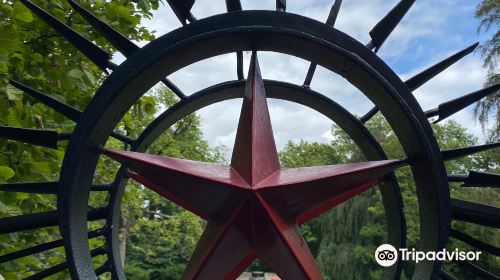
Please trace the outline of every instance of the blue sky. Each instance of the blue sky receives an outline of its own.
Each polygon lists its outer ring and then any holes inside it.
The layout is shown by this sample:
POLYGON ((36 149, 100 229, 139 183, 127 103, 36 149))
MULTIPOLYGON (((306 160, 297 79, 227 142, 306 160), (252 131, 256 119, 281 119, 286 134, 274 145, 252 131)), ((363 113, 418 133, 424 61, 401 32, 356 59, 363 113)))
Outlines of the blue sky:
MULTIPOLYGON (((479 23, 474 17, 474 12, 479 0, 417 0, 413 7, 380 50, 379 56, 404 79, 408 78, 422 70, 477 41, 483 42, 491 34, 478 34, 477 30, 479 23)), ((452 99, 481 88, 486 76, 486 70, 482 68, 482 58, 476 51, 413 93, 424 110, 430 109, 442 102, 452 99)), ((326 118, 307 108, 287 102, 271 100, 269 105, 277 146, 282 147, 289 141, 297 141, 302 140, 326 142, 331 138, 329 134, 332 123, 326 118)), ((335 27, 364 43, 369 41, 368 31, 399 1, 393 0, 344 0, 335 27)), ((171 79, 188 94, 217 83, 235 79, 235 62, 234 53, 209 59, 184 68, 171 75, 171 79)), ((202 118, 202 127, 206 140, 213 145, 223 144, 231 148, 234 140, 241 100, 232 100, 203 109, 199 113, 202 118)), ((372 107, 372 103, 365 97, 341 78, 320 67, 317 72, 312 83, 312 88, 332 98, 355 114, 362 115, 372 107)), ((309 63, 294 57, 272 53, 260 53, 259 57, 264 78, 282 80, 298 84, 302 83, 309 63)), ((319 0, 287 0, 287 12, 296 13, 322 21, 326 19, 333 1, 319 0)), ((163 6, 154 15, 153 19, 142 23, 148 28, 156 31, 157 37, 181 26, 168 6, 163 6)), ((224 0, 198 0, 191 11, 198 19, 225 12, 224 0)), ((472 107, 452 117, 483 142, 484 138, 480 125, 473 120, 472 107)), ((271 0, 241 0, 244 9, 274 9, 275 2, 271 0)), ((245 66, 248 66, 249 54, 245 54, 245 66)))

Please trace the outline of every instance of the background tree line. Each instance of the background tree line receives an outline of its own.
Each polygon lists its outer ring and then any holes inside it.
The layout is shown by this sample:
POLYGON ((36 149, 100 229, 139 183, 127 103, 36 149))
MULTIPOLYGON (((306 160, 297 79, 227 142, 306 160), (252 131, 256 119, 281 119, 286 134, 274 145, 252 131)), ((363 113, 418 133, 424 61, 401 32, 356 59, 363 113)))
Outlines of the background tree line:
MULTIPOLYGON (((14 0, 0 0, 0 124, 16 127, 55 129, 60 132, 70 132, 76 124, 8 84, 9 79, 15 79, 52 96, 82 111, 106 76, 93 64, 55 31, 35 16, 19 2, 14 0)), ((127 276, 131 279, 179 279, 189 257, 204 227, 204 221, 136 184, 131 182, 125 193, 122 211, 120 240, 127 276)), ((304 234, 326 277, 333 279, 378 279, 381 272, 373 260, 374 249, 385 240, 386 233, 384 213, 379 192, 373 189, 302 226, 304 234)), ((57 150, 36 147, 31 145, 0 139, 0 183, 13 182, 57 181, 66 143, 62 142, 57 150)), ((211 148, 203 138, 198 115, 194 114, 179 121, 149 148, 150 153, 211 162, 224 162, 224 147, 211 148)), ((96 0, 92 1, 80 1, 87 9, 134 41, 151 41, 155 36, 141 25, 141 19, 152 17, 152 11, 159 7, 160 0, 96 0)), ((331 129, 334 140, 329 144, 301 142, 288 144, 279 154, 283 167, 313 166, 364 160, 362 155, 344 133, 335 126, 331 129)), ((177 98, 167 89, 160 87, 142 97, 123 118, 116 129, 124 134, 136 137, 159 111, 175 103, 177 98)), ((55 209, 55 196, 49 195, 2 192, 0 196, 0 218, 55 209)), ((58 263, 64 259, 64 250, 56 249, 0 265, 0 279, 20 279, 58 263)), ((65 0, 35 0, 34 2, 109 52, 114 53, 115 49, 74 12, 65 0)), ((418 207, 412 178, 409 169, 402 169, 397 173, 404 199, 408 225, 408 248, 418 245, 418 207)), ((60 238, 57 228, 0 235, 0 255, 48 241, 60 238)), ((441 149, 467 146, 478 142, 455 122, 433 126, 441 149)), ((499 153, 489 152, 448 163, 448 173, 464 173, 469 170, 486 170, 498 173, 499 153)), ((403 157, 403 153, 394 134, 382 117, 376 117, 367 124, 391 158, 403 157)), ((491 189, 467 189, 452 184, 451 194, 455 197, 497 206, 500 196, 499 192, 491 189)), ((493 30, 498 27, 500 4, 498 0, 483 0, 478 7, 477 17, 481 19, 481 30, 493 30)), ((490 75, 487 84, 498 82, 497 62, 499 49, 498 30, 490 40, 485 42, 482 49, 490 75)), ((498 94, 478 104, 477 115, 484 124, 494 114, 497 127, 490 134, 491 139, 498 139, 499 98, 498 94)), ((497 232, 469 224, 455 222, 453 226, 500 247, 500 238, 497 232)), ((96 182, 110 183, 117 166, 113 161, 102 158, 96 173, 96 182)), ((487 255, 479 265, 500 275, 500 263, 498 259, 487 255)), ((91 196, 90 204, 98 206, 108 199, 103 193, 91 196)), ((123 143, 110 139, 106 145, 122 149, 123 143)), ((93 239, 89 245, 93 248, 104 244, 102 239, 93 239)), ((411 264, 406 264, 403 277, 409 278, 412 270, 411 264)), ((62 272, 52 279, 68 279, 67 272, 62 272)), ((254 263, 252 269, 267 269, 261 263, 254 263)), ((467 246, 457 242, 449 245, 463 248, 467 246)), ((92 229, 103 225, 97 222, 90 224, 92 229)), ((96 266, 104 262, 104 258, 97 258, 96 266)), ((449 270, 456 271, 456 267, 450 265, 449 270)))

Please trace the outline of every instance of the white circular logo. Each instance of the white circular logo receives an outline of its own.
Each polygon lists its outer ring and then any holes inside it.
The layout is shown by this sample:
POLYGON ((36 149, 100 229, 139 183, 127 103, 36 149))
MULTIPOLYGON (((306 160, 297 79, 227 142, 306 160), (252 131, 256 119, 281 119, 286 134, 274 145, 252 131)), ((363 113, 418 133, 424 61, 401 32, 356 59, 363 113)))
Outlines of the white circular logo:
POLYGON ((397 251, 395 247, 389 244, 382 244, 376 249, 375 254, 375 259, 378 264, 384 267, 388 267, 393 265, 397 262, 398 256, 398 255, 397 251))

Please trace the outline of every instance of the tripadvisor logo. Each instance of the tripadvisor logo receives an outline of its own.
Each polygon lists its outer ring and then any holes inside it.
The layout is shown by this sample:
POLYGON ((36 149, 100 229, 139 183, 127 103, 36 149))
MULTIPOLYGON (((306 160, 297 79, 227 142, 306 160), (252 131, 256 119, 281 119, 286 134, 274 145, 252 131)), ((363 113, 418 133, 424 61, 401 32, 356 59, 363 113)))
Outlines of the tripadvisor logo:
POLYGON ((457 249, 450 251, 446 249, 442 249, 441 251, 430 251, 426 252, 413 249, 401 248, 398 250, 393 246, 389 244, 383 244, 378 247, 375 252, 375 259, 378 264, 382 266, 387 267, 394 265, 399 258, 403 261, 413 261, 416 263, 426 260, 433 261, 437 260, 442 261, 478 261, 481 253, 481 251, 461 251, 457 249))

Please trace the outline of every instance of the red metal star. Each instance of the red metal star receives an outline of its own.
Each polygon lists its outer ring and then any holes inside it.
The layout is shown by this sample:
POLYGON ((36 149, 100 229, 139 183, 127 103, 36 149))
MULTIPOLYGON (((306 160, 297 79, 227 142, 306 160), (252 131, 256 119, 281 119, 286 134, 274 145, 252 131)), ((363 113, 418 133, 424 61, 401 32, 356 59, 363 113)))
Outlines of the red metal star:
POLYGON ((212 164, 133 152, 102 149, 103 153, 122 163, 131 170, 131 178, 208 221, 204 232, 183 275, 183 279, 235 279, 258 257, 284 279, 322 279, 320 271, 299 229, 299 225, 376 185, 384 175, 405 164, 405 160, 389 160, 307 168, 281 169, 273 136, 264 87, 255 53, 253 52, 234 148, 230 165, 212 164))

